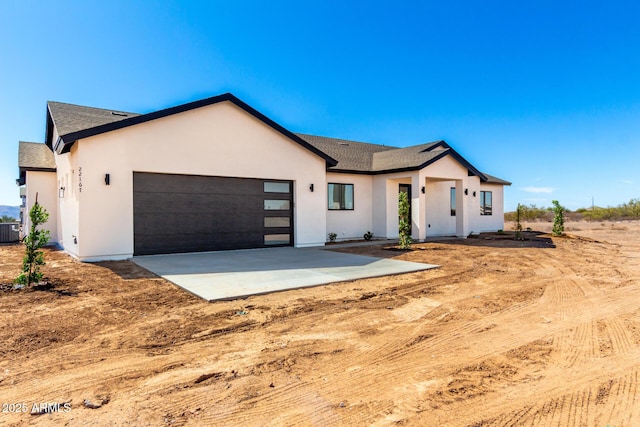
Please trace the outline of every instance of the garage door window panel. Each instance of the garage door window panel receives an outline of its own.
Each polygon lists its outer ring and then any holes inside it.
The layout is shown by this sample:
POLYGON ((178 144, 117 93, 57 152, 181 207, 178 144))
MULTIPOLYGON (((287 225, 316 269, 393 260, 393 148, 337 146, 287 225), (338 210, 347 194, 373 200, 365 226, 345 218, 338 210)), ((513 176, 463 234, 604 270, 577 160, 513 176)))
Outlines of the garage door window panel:
POLYGON ((265 217, 264 220, 264 227, 267 228, 276 228, 287 227, 287 228, 291 226, 291 221, 290 217, 265 217))
POLYGON ((290 201, 288 200, 281 200, 265 199, 264 202, 264 210, 283 210, 287 211, 290 210, 290 201))
POLYGON ((287 245, 289 244, 291 239, 291 235, 289 234, 266 234, 264 237, 264 244, 269 246, 276 245, 287 245))
POLYGON ((290 182, 264 182, 263 188, 265 193, 275 193, 290 194, 290 182))

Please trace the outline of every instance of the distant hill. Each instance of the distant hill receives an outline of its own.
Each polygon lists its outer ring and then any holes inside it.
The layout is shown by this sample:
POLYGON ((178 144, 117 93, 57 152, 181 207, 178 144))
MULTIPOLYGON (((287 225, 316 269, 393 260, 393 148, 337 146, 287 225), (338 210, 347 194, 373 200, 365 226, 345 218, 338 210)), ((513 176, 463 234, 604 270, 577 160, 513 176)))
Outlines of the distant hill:
POLYGON ((18 206, 12 206, 0 205, 0 217, 4 216, 4 215, 18 219, 19 219, 20 207, 18 206))

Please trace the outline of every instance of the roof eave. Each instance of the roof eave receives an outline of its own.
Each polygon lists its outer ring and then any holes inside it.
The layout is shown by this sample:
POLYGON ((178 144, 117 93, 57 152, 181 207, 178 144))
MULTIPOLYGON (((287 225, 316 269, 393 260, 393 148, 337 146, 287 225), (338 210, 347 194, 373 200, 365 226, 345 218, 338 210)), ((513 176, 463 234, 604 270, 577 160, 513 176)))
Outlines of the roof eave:
POLYGON ((20 166, 19 169, 20 172, 32 171, 47 172, 54 172, 58 169, 54 168, 38 167, 20 166))
POLYGON ((511 182, 503 180, 498 181, 488 180, 484 183, 490 184, 507 186, 511 186, 512 184, 511 182))
POLYGON ((327 172, 343 173, 348 174, 357 174, 374 175, 378 175, 391 173, 413 171, 420 170, 422 167, 411 166, 409 167, 396 168, 380 170, 372 171, 353 170, 343 169, 328 169, 327 172))
POLYGON ((452 156, 468 170, 470 174, 478 176, 482 182, 489 181, 487 177, 461 156, 444 141, 439 141, 438 146, 448 147, 443 152, 423 163, 415 166, 410 166, 370 171, 362 171, 342 169, 328 169, 329 172, 377 175, 391 173, 413 171, 420 170, 448 155, 452 156))

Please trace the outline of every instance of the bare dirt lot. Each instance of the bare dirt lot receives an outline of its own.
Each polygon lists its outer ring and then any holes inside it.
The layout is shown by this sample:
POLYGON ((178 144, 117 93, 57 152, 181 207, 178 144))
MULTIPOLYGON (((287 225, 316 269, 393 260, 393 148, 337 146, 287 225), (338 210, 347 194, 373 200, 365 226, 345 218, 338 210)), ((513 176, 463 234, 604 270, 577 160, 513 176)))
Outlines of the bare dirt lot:
MULTIPOLYGON (((228 302, 206 303, 129 262, 82 264, 57 251, 47 251, 45 274, 53 284, 52 289, 0 292, 0 425, 411 425, 432 426, 629 426, 640 425, 640 222, 619 223, 568 223, 568 237, 538 236, 535 240, 517 241, 500 236, 419 244, 413 252, 388 251, 378 246, 353 248, 349 252, 438 264, 440 269, 291 291, 228 302), (30 415, 34 403, 69 403, 67 412, 30 415)), ((8 283, 19 273, 22 251, 20 246, 0 246, 0 283, 8 283)), ((535 230, 550 231, 550 223, 527 224, 535 230)))

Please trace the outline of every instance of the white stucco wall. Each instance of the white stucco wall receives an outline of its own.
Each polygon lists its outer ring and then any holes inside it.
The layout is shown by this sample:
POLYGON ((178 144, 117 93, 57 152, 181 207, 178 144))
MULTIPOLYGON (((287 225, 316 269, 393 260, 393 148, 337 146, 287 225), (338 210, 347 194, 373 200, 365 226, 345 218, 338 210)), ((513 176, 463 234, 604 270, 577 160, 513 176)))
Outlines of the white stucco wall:
POLYGON ((78 256, 81 260, 122 259, 131 257, 133 253, 133 171, 145 172, 294 180, 294 223, 295 245, 299 247, 325 244, 327 197, 325 160, 319 157, 231 103, 223 102, 99 135, 76 142, 73 149, 69 160, 76 172, 75 189, 81 184, 76 173, 81 170, 82 191, 78 193, 79 205, 78 256), (106 173, 110 174, 111 185, 105 185, 104 178, 106 173), (309 184, 314 184, 314 193, 309 190, 309 184))
MULTIPOLYGON (((58 242, 67 252, 76 257, 79 256, 80 245, 77 239, 79 232, 79 205, 80 193, 78 184, 78 168, 77 164, 79 147, 76 144, 69 153, 61 155, 54 153, 57 179, 56 186, 56 192, 58 204, 58 218, 57 222, 58 232, 58 242), (59 197, 58 192, 61 187, 65 188, 64 193, 64 197, 59 197)), ((54 141, 57 141, 57 133, 54 129, 54 141)))
POLYGON ((372 176, 356 174, 327 173, 327 187, 329 183, 354 184, 354 210, 328 210, 328 198, 325 202, 325 209, 327 217, 327 233, 335 232, 338 240, 353 239, 361 239, 367 231, 372 231, 377 238, 377 235, 373 229, 372 192, 372 176))
POLYGON ((58 209, 56 172, 26 171, 26 209, 24 215, 24 222, 23 235, 28 234, 31 226, 31 222, 29 214, 36 200, 36 193, 38 202, 49 214, 48 221, 40 229, 49 230, 50 234, 49 243, 52 244, 58 243, 58 209))
POLYGON ((455 235, 456 231, 456 216, 451 216, 450 203, 450 188, 456 186, 456 181, 441 181, 427 180, 426 187, 426 220, 427 224, 426 229, 426 236, 432 236, 455 235))
POLYGON ((474 219, 472 226, 473 231, 476 232, 495 231, 504 229, 504 186, 495 184, 486 184, 482 183, 479 187, 477 194, 477 209, 478 215, 474 219), (480 215, 480 191, 492 191, 492 215, 480 215))

